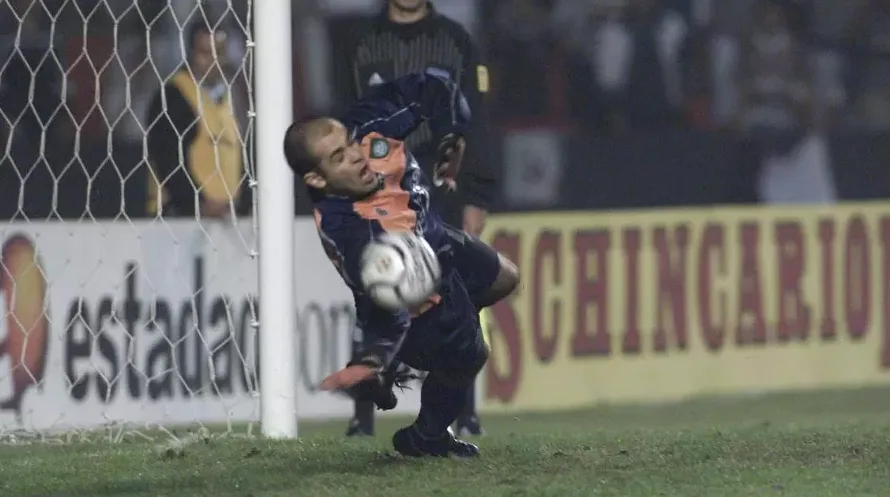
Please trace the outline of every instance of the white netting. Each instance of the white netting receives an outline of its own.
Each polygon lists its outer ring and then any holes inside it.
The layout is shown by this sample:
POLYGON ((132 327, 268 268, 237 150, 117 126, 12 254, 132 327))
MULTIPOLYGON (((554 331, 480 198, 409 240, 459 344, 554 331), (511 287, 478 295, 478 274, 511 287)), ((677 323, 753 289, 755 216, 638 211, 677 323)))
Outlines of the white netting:
POLYGON ((251 216, 253 194, 249 0, 7 0, 0 3, 0 220, 0 426, 8 441, 25 433, 81 433, 113 423, 117 435, 180 425, 222 426, 227 431, 245 431, 258 416, 256 365, 256 226, 251 216), (207 28, 191 35, 194 22, 207 28), (189 110, 199 119, 186 124, 189 110), (165 88, 175 86, 179 99, 165 88))

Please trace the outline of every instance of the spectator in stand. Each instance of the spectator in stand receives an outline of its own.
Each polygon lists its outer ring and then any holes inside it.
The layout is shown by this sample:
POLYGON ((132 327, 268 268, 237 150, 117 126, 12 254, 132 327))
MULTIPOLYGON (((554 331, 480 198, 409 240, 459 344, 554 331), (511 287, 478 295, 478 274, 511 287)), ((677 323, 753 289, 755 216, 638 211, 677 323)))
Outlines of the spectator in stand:
POLYGON ((694 129, 711 130, 716 124, 712 107, 712 103, 715 93, 713 71, 713 54, 711 41, 708 33, 703 30, 696 30, 690 38, 683 55, 683 85, 686 96, 684 108, 686 120, 694 129))
POLYGON ((734 0, 730 2, 715 0, 710 3, 709 20, 712 86, 711 109, 714 122, 719 127, 725 129, 738 127, 740 110, 739 81, 741 42, 747 35, 753 23, 754 6, 757 0, 734 0))
POLYGON ((549 109, 549 92, 548 77, 555 70, 551 65, 553 58, 554 44, 551 34, 549 17, 546 5, 540 0, 510 0, 502 3, 496 12, 493 41, 491 48, 491 59, 495 61, 494 73, 497 105, 494 110, 495 117, 501 121, 521 121, 531 119, 546 119, 549 109))
POLYGON ((227 34, 224 30, 209 28, 201 19, 192 25, 187 34, 188 61, 153 98, 149 109, 148 152, 154 174, 149 180, 149 214, 188 216, 223 217, 234 211, 241 196, 243 174, 242 149, 237 120, 233 114, 228 85, 223 75, 227 34))
POLYGON ((859 7, 857 16, 852 25, 853 57, 853 80, 856 97, 855 104, 857 123, 871 129, 884 130, 890 128, 890 0, 868 0, 859 7))
POLYGON ((754 26, 742 44, 741 61, 741 124, 756 148, 760 163, 757 185, 760 201, 770 203, 831 203, 837 198, 831 171, 828 144, 814 120, 810 70, 806 47, 793 26, 788 6, 779 0, 763 0, 757 7, 754 26))
POLYGON ((630 0, 626 9, 610 16, 599 28, 596 35, 594 73, 600 86, 611 98, 613 127, 635 131, 664 129, 681 124, 683 99, 681 55, 687 36, 687 24, 680 15, 664 6, 661 0, 630 0))
POLYGON ((598 82, 595 70, 601 50, 608 48, 599 46, 597 34, 601 25, 607 21, 621 16, 624 10, 626 0, 558 0, 551 15, 552 28, 566 56, 566 89, 565 96, 568 116, 588 130, 600 135, 610 129, 610 116, 607 96, 598 82))
POLYGON ((34 8, 28 0, 15 0, 5 5, 0 5, 0 16, 5 37, 13 43, 0 53, 0 116, 13 125, 9 133, 16 145, 28 149, 37 148, 41 134, 47 131, 64 99, 61 93, 63 75, 56 64, 44 62, 47 56, 58 57, 52 50, 48 15, 42 8, 34 8), (10 19, 21 18, 21 22, 10 22, 10 19))
POLYGON ((832 0, 812 0, 812 45, 813 79, 812 83, 815 119, 827 127, 837 122, 844 122, 848 116, 847 107, 849 94, 845 80, 848 73, 848 63, 844 48, 850 33, 848 31, 854 16, 865 0, 850 0, 843 2, 832 0))
POLYGON ((740 71, 741 123, 746 130, 757 135, 767 134, 772 137, 800 130, 809 125, 809 103, 810 97, 804 48, 796 33, 790 27, 786 11, 779 0, 765 0, 759 5, 754 27, 743 41, 740 71))
POLYGON ((29 216, 44 215, 55 210, 59 194, 47 193, 46 189, 54 184, 53 158, 62 157, 64 164, 70 164, 73 147, 70 120, 64 109, 66 96, 63 92, 64 71, 56 62, 60 55, 53 45, 54 38, 50 29, 50 13, 29 0, 13 0, 9 2, 0 2, 0 120, 6 124, 0 126, 0 185, 0 212, 29 216), (24 195, 32 189, 42 191, 43 195, 24 195))

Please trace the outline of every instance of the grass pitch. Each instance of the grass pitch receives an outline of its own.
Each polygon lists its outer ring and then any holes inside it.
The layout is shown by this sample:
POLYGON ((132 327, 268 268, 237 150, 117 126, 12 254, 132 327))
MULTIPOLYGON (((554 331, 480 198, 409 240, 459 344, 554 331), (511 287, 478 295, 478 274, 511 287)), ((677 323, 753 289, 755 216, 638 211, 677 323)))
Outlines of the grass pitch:
POLYGON ((343 423, 301 424, 302 440, 294 442, 217 438, 190 444, 179 450, 158 450, 155 444, 131 440, 115 444, 105 442, 46 445, 0 446, 0 497, 163 497, 406 496, 608 496, 639 497, 800 496, 890 496, 890 389, 866 390, 704 400, 657 407, 602 408, 559 414, 485 417, 488 436, 478 439, 484 455, 476 461, 406 460, 390 454, 389 435, 405 419, 381 419, 376 439, 346 440, 341 437, 343 423))

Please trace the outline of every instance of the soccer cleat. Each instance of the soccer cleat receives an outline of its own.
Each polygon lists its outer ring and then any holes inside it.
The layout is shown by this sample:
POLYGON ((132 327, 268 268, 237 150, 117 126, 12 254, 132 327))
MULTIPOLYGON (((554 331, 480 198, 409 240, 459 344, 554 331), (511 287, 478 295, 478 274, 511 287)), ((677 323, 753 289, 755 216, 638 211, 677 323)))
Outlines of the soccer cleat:
POLYGON ((392 442, 395 450, 404 456, 413 457, 446 457, 469 458, 478 456, 480 452, 476 445, 457 439, 450 428, 441 437, 429 438, 422 435, 414 424, 397 431, 393 436, 392 442))
POLYGON ((478 416, 472 414, 471 416, 459 418, 457 422, 457 431, 459 436, 480 436, 484 434, 484 431, 481 426, 478 416))
POLYGON ((363 436, 373 436, 372 431, 362 424, 358 418, 352 418, 349 422, 346 432, 346 437, 363 436))
POLYGON ((452 447, 451 452, 455 457, 462 458, 470 458, 479 456, 480 452, 479 447, 474 444, 458 439, 449 430, 449 434, 452 439, 452 447))

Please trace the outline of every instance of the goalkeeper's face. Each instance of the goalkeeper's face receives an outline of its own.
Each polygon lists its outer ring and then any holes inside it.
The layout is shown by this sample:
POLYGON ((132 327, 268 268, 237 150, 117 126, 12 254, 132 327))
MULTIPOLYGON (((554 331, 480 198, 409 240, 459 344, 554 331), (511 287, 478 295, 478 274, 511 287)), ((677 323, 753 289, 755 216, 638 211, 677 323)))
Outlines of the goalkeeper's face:
POLYGON ((315 171, 308 173, 304 178, 307 184, 315 188, 324 190, 330 193, 357 198, 365 197, 380 188, 383 180, 382 176, 370 169, 368 161, 364 156, 361 146, 341 123, 330 118, 327 123, 308 135, 307 147, 310 153, 318 159, 318 166, 315 171))

